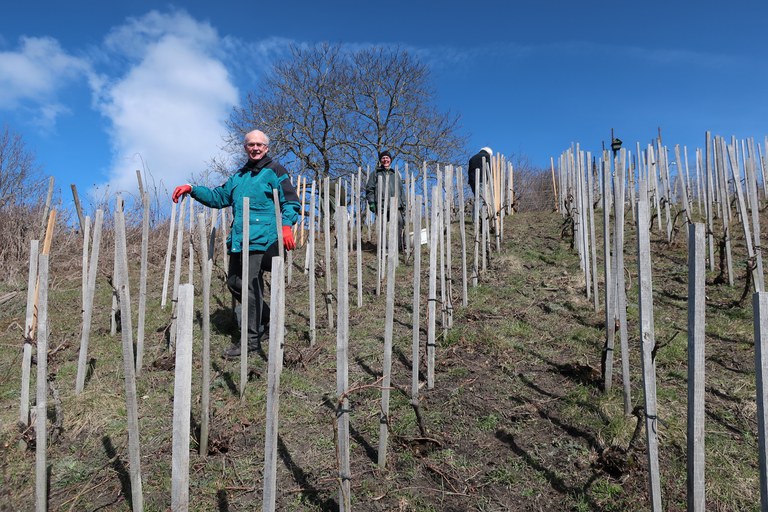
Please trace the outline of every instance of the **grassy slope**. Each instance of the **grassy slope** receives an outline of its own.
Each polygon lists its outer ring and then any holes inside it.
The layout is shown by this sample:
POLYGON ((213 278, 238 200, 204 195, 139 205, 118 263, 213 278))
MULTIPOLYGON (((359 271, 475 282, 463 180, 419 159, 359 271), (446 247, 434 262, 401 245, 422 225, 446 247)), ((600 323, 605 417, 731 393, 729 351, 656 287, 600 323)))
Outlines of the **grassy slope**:
MULTIPOLYGON (((356 510, 637 510, 648 509, 644 431, 629 448, 637 418, 623 416, 620 356, 617 343, 613 391, 601 393, 600 360, 605 320, 585 296, 577 256, 560 235, 561 218, 553 214, 528 213, 508 218, 502 253, 495 254, 478 288, 470 288, 468 308, 460 307, 460 273, 454 270, 454 328, 438 341, 435 390, 421 389, 421 408, 427 432, 421 435, 408 395, 411 360, 411 266, 400 264, 396 298, 388 470, 377 470, 380 392, 373 385, 381 374, 385 301, 374 294, 373 252, 364 252, 364 307, 357 308, 354 272, 350 294, 350 359, 352 463, 352 503, 356 510)), ((80 332, 79 271, 61 264, 53 274, 50 371, 61 400, 61 429, 49 444, 50 510, 128 510, 130 496, 120 340, 109 335, 110 292, 105 276, 100 279, 90 352, 94 370, 81 397, 73 395, 80 332)), ((307 277, 296 267, 287 294, 288 329, 280 404, 278 510, 337 510, 335 439, 335 333, 325 329, 322 275, 318 280, 318 343, 314 349, 307 344, 307 277)), ((759 508, 751 305, 733 306, 743 287, 743 262, 737 265, 737 287, 711 285, 714 275, 708 276, 707 337, 707 497, 711 510, 755 510, 759 508)), ((197 454, 196 431, 200 407, 199 338, 195 342, 190 482, 192 510, 250 510, 260 506, 263 461, 266 362, 253 356, 245 402, 238 395, 239 361, 223 361, 217 354, 231 341, 230 301, 216 268, 212 302, 213 369, 210 455, 206 459, 197 454)), ((666 510, 684 510, 686 486, 686 260, 684 240, 668 246, 652 233, 658 386, 663 497, 666 510)), ((146 510, 169 510, 173 389, 172 359, 162 347, 170 310, 160 311, 164 241, 154 253, 149 291, 145 369, 138 381, 143 483, 146 510)), ((1 466, 0 510, 30 510, 34 503, 34 449, 18 449, 19 343, 24 316, 23 292, 0 310, 0 418, 1 466)), ((627 235, 628 321, 633 405, 642 405, 634 235, 627 235)), ((427 257, 424 253, 422 291, 426 293, 427 257)), ((460 268, 459 251, 454 248, 454 269, 460 268)), ((53 253, 59 262, 78 259, 53 253)), ((105 263, 112 251, 101 246, 105 263)))

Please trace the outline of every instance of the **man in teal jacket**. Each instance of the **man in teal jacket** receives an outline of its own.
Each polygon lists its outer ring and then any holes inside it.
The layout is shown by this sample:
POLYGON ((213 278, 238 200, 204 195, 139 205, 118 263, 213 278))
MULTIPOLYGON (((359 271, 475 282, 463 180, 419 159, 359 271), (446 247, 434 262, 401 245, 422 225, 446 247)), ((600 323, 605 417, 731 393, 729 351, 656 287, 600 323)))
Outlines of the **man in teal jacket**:
MULTIPOLYGON (((249 197, 249 245, 248 262, 249 268, 248 299, 248 351, 259 349, 261 336, 267 331, 270 314, 269 307, 263 298, 263 272, 271 268, 271 258, 277 255, 277 222, 272 189, 278 190, 284 246, 288 251, 296 248, 291 226, 297 222, 300 208, 299 198, 285 168, 268 155, 269 139, 262 131, 254 130, 245 135, 244 148, 248 158, 247 163, 230 177, 223 185, 212 189, 207 187, 187 184, 176 187, 172 196, 174 203, 187 194, 205 206, 216 208, 233 207, 233 219, 227 245, 230 254, 227 285, 239 305, 242 293, 243 197, 249 197)), ((234 342, 223 354, 226 359, 240 357, 240 342, 234 342)))

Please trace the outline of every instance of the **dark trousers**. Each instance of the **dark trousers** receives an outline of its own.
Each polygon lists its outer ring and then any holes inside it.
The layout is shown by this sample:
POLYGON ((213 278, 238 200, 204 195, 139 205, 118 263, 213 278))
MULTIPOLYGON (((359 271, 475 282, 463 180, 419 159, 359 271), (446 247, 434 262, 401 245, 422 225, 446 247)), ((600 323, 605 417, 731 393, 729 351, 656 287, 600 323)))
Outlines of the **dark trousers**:
MULTIPOLYGON (((270 317, 270 307, 263 299, 264 281, 263 259, 270 258, 271 264, 271 255, 267 255, 263 252, 256 252, 250 251, 248 258, 248 273, 249 277, 248 292, 248 337, 249 343, 259 343, 260 335, 266 332, 270 317)), ((241 302, 243 285, 242 278, 242 253, 230 253, 227 286, 238 303, 235 312, 239 328, 240 315, 238 314, 241 302)))

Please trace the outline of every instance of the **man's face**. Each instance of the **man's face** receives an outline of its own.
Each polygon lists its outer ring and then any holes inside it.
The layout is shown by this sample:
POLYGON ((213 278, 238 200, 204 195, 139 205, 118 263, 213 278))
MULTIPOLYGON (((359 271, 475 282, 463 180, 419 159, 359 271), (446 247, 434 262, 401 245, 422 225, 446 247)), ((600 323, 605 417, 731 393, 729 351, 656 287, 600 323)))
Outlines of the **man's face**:
POLYGON ((389 156, 385 155, 382 158, 381 156, 380 162, 384 168, 389 168, 391 164, 391 159, 389 156))
POLYGON ((246 137, 244 146, 245 150, 248 155, 250 160, 257 161, 264 157, 268 151, 269 147, 266 142, 265 136, 259 132, 254 133, 249 133, 246 137))

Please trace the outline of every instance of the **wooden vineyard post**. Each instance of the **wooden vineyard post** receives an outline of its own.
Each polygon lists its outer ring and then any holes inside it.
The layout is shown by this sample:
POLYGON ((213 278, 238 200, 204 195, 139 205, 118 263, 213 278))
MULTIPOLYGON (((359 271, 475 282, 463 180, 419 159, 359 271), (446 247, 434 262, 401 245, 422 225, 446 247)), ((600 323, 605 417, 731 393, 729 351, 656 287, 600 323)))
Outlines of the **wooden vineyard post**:
POLYGON ((757 273, 757 266, 752 264, 756 259, 752 243, 752 236, 749 224, 749 219, 743 194, 741 184, 741 179, 739 167, 735 153, 737 147, 729 145, 727 149, 735 187, 741 221, 744 233, 748 259, 748 269, 751 274, 751 283, 755 292, 760 291, 760 279, 757 273))
POLYGON ((375 293, 378 297, 381 293, 381 286, 382 264, 383 253, 382 232, 384 229, 384 215, 381 213, 385 212, 383 200, 383 181, 381 175, 376 176, 377 182, 376 195, 377 193, 375 212, 375 231, 377 250, 376 277, 376 284, 375 293))
POLYGON ((149 204, 149 198, 147 194, 142 194, 143 213, 142 220, 142 229, 140 273, 138 308, 137 335, 136 344, 136 375, 140 375, 143 363, 144 342, 145 334, 145 324, 146 308, 148 260, 149 228, 149 217, 150 213, 149 204))
POLYGON ((687 434, 687 488, 688 510, 692 512, 703 512, 705 508, 705 313, 706 302, 705 291, 706 280, 704 224, 694 223, 689 225, 688 255, 688 415, 687 434))
POLYGON ((587 199, 588 203, 587 208, 587 218, 589 226, 589 246, 592 266, 592 270, 591 274, 592 278, 593 300, 593 305, 596 312, 599 306, 598 277, 596 251, 596 237, 594 199, 594 182, 592 168, 592 159, 591 152, 586 152, 587 172, 587 186, 588 184, 587 199))
POLYGON ((422 173, 422 188, 424 203, 424 213, 422 217, 425 223, 425 227, 429 233, 430 232, 429 225, 430 219, 429 210, 430 212, 429 203, 429 198, 427 174, 427 162, 423 160, 422 173))
POLYGON ((165 309, 167 298, 171 260, 173 248, 173 238, 177 208, 177 203, 173 203, 172 206, 170 223, 165 262, 165 268, 164 272, 162 293, 161 300, 161 309, 165 309))
POLYGON ((734 278, 732 250, 731 212, 727 181, 725 176, 724 151, 724 142, 718 137, 715 141, 715 150, 717 181, 717 185, 719 192, 718 196, 720 201, 721 218, 723 225, 723 234, 725 242, 725 250, 727 273, 729 286, 734 286, 734 278))
POLYGON ((754 239, 756 273, 755 277, 758 288, 758 291, 765 291, 764 275, 761 244, 761 236, 759 210, 759 204, 757 192, 757 188, 755 162, 754 157, 746 167, 747 184, 748 194, 750 198, 752 223, 754 239))
MULTIPOLYGON (((346 512, 351 510, 351 481, 350 452, 349 403, 347 395, 349 390, 348 377, 349 316, 348 277, 348 253, 344 249, 343 239, 338 241, 337 248, 337 293, 338 297, 336 351, 336 396, 337 400, 336 421, 336 452, 339 486, 339 512, 346 512)), ((347 235, 344 229, 342 237, 347 235)))
POLYGON ((444 235, 445 258, 443 267, 445 271, 444 289, 445 293, 444 310, 445 308, 447 322, 445 325, 447 329, 453 328, 453 295, 452 250, 451 221, 452 198, 453 192, 453 178, 452 167, 448 166, 445 170, 445 189, 446 191, 444 203, 444 229, 440 231, 444 235))
POLYGON ((362 260, 362 224, 364 219, 361 201, 361 195, 358 190, 362 190, 363 185, 361 181, 361 169, 359 166, 358 170, 357 181, 360 186, 356 188, 353 187, 355 202, 354 212, 356 212, 355 228, 356 244, 356 264, 357 286, 357 304, 358 308, 363 307, 363 283, 362 260))
POLYGON ((54 177, 50 175, 48 189, 45 202, 44 204, 44 208, 40 223, 42 229, 46 228, 46 222, 50 220, 49 214, 51 205, 54 188, 54 177))
POLYGON ((553 157, 550 157, 550 161, 552 180, 554 200, 554 207, 553 211, 559 211, 559 202, 555 174, 554 160, 553 157))
POLYGON ((306 221, 305 217, 306 215, 306 200, 307 178, 305 177, 300 178, 301 186, 300 194, 301 200, 300 220, 299 239, 299 243, 302 247, 305 243, 306 237, 306 225, 305 227, 306 221))
POLYGON ((194 304, 194 289, 191 283, 180 285, 177 306, 177 320, 178 326, 175 359, 175 367, 173 413, 172 472, 171 505, 172 511, 186 511, 189 507, 189 448, 191 401, 191 387, 193 340, 194 304))
POLYGON ((380 295, 381 285, 386 276, 386 270, 387 254, 390 249, 388 246, 388 224, 396 219, 390 219, 388 215, 391 198, 389 194, 390 179, 389 174, 386 174, 383 180, 382 200, 377 206, 378 210, 381 214, 381 219, 379 235, 379 243, 381 247, 380 259, 377 266, 379 270, 377 284, 377 295, 380 295))
POLYGON ((202 457, 206 457, 208 453, 208 442, 210 407, 210 372, 211 368, 210 353, 210 289, 213 260, 208 248, 204 215, 199 212, 198 217, 198 228, 201 251, 200 259, 203 264, 201 275, 202 287, 202 372, 201 395, 200 442, 199 452, 202 457))
MULTIPOLYGON (((440 310, 440 322, 443 338, 447 337, 447 312, 446 308, 447 304, 446 295, 446 261, 445 256, 446 252, 445 243, 445 230, 441 227, 438 232, 438 280, 440 296, 439 298, 440 310)), ((440 208, 439 217, 444 220, 445 212, 445 202, 443 196, 444 187, 441 174, 438 167, 436 188, 438 191, 438 201, 433 203, 433 208, 440 208)))
POLYGON ((88 266, 88 282, 83 313, 80 348, 79 351, 78 366, 76 380, 76 395, 83 391, 86 376, 88 347, 92 320, 93 305, 96 283, 98 262, 103 220, 103 210, 97 209, 94 224, 94 230, 92 240, 90 262, 88 266))
POLYGON ((37 355, 36 442, 36 512, 45 512, 47 508, 48 495, 47 454, 47 400, 48 373, 47 368, 48 336, 49 332, 48 325, 49 256, 44 251, 39 257, 39 300, 38 304, 39 312, 38 316, 37 355))
POLYGON ((272 189, 273 200, 273 204, 275 212, 276 226, 276 231, 278 242, 278 254, 280 258, 284 258, 285 256, 284 240, 283 236, 281 220, 281 210, 279 200, 279 194, 277 188, 272 189))
POLYGON ((615 288, 611 265, 610 209, 611 185, 612 181, 610 171, 610 166, 606 151, 602 158, 603 174, 603 228, 604 250, 605 308, 606 337, 602 357, 604 392, 608 394, 612 385, 613 363, 613 355, 615 339, 614 292, 615 288))
POLYGON ((282 257, 278 256, 272 258, 271 285, 271 302, 270 337, 268 361, 268 370, 265 443, 264 456, 263 512, 273 512, 275 507, 277 488, 276 476, 277 466, 280 380, 283 362, 284 330, 285 274, 285 263, 282 257))
MULTIPOLYGON (((627 320, 627 306, 625 282, 624 250, 625 212, 625 163, 626 151, 622 149, 619 156, 614 188, 614 233, 615 291, 613 303, 616 309, 614 316, 618 321, 620 338, 624 408, 624 414, 629 416, 632 410, 631 393, 631 381, 629 361, 629 350, 627 320)), ((615 334, 615 321, 614 323, 614 336, 615 334)))
POLYGON ((378 467, 383 470, 386 466, 389 420, 390 384, 391 378, 394 313, 395 291, 395 275, 398 256, 397 251, 397 196, 393 196, 389 206, 390 221, 387 225, 388 229, 389 249, 387 255, 387 277, 385 323, 382 390, 381 399, 379 442, 378 449, 378 467))
POLYGON ((644 201, 638 201, 638 216, 637 228, 638 244, 638 264, 640 335, 642 345, 643 379, 645 399, 645 421, 647 445, 647 457, 649 477, 649 492, 652 506, 651 511, 662 511, 659 458, 658 457, 658 422, 656 398, 656 387, 655 364, 653 353, 655 346, 655 335, 654 328, 651 265, 650 243, 648 225, 648 204, 644 201))
POLYGON ((88 261, 90 238, 90 225, 91 227, 90 217, 86 216, 84 221, 83 236, 82 268, 82 284, 81 282, 82 307, 85 308, 85 299, 87 287, 88 261))
MULTIPOLYGON (((467 262, 466 223, 464 207, 465 202, 462 170, 458 167, 456 176, 457 182, 457 186, 459 197, 459 202, 461 206, 459 218, 459 231, 461 243, 462 273, 462 303, 463 307, 468 307, 468 281, 467 262)), ((414 234, 418 231, 420 234, 420 225, 414 226, 414 234)))
MULTIPOLYGON (((688 182, 687 179, 681 179, 682 186, 683 200, 685 215, 685 223, 691 223, 691 216, 688 186, 688 182)), ((675 150, 676 166, 678 170, 678 177, 683 176, 683 161, 682 163, 679 144, 675 144, 675 150)), ((685 171, 687 176, 687 161, 686 160, 685 171)))
POLYGON ((412 372, 411 401, 414 408, 419 407, 419 370, 420 340, 420 317, 421 251, 420 227, 421 223, 421 196, 417 194, 414 206, 414 228, 413 261, 413 296, 412 319, 412 372), (417 243, 415 237, 418 233, 419 238, 417 243))
POLYGON ((193 242, 194 224, 194 202, 190 196, 188 196, 189 210, 189 235, 187 247, 188 247, 188 281, 186 282, 193 283, 194 252, 193 242))
POLYGON ((308 279, 309 297, 309 336, 310 346, 314 346, 316 341, 316 283, 315 260, 315 249, 316 231, 315 226, 316 210, 315 206, 316 198, 316 181, 313 181, 311 187, 309 224, 308 228, 309 232, 309 236, 306 261, 309 275, 308 279))
POLYGON ((709 267, 710 271, 715 271, 714 237, 713 209, 714 195, 714 187, 712 174, 713 170, 712 159, 711 155, 712 147, 711 132, 707 131, 705 135, 705 166, 704 168, 706 188, 706 194, 705 207, 707 219, 707 235, 709 252, 709 267))
MULTIPOLYGON (((53 234, 55 228, 56 210, 52 210, 49 215, 41 254, 49 255, 51 249, 53 234)), ((37 306, 39 282, 35 283, 34 302, 32 309, 32 314, 33 316, 31 324, 31 330, 29 335, 29 339, 34 340, 36 333, 37 323, 37 306)))
POLYGON ((411 175, 408 172, 408 165, 406 162, 405 167, 405 175, 406 177, 404 191, 404 197, 399 199, 405 202, 404 224, 402 242, 404 246, 405 259, 407 262, 411 255, 412 247, 412 240, 415 241, 415 238, 406 235, 411 231, 415 234, 417 228, 410 229, 412 222, 412 214, 413 204, 410 197, 410 192, 412 181, 411 175))
POLYGON ((427 388, 431 390, 434 386, 434 366, 436 339, 436 317, 437 287, 437 253, 439 250, 438 244, 439 214, 439 210, 436 206, 438 203, 438 190, 436 186, 432 190, 432 202, 433 206, 430 236, 429 271, 428 312, 428 337, 426 350, 427 354, 427 388))
POLYGON ((474 245, 473 274, 473 287, 477 287, 479 279, 479 246, 481 242, 481 236, 480 231, 481 227, 480 214, 481 195, 479 181, 480 174, 476 172, 475 175, 475 189, 473 204, 473 223, 474 245))
POLYGON ((20 423, 26 428, 29 424, 30 417, 29 412, 30 401, 29 397, 32 351, 34 340, 34 331, 35 311, 37 299, 37 292, 39 249, 39 240, 32 240, 30 244, 30 252, 27 291, 26 314, 24 336, 24 342, 22 354, 22 367, 20 413, 19 418, 20 423))
POLYGON ((586 209, 586 184, 584 175, 583 160, 583 154, 577 143, 574 158, 574 169, 576 173, 576 199, 577 211, 574 217, 574 240, 580 259, 580 266, 584 274, 584 279, 586 298, 591 300, 591 269, 589 257, 589 253, 587 249, 589 243, 588 236, 588 227, 586 209))
POLYGON ((192 201, 191 196, 187 196, 180 202, 176 244, 173 287, 172 294, 172 322, 170 332, 170 340, 169 347, 172 351, 175 346, 175 342, 177 329, 176 322, 176 312, 177 306, 178 290, 180 283, 182 270, 183 248, 184 214, 186 204, 192 201))
POLYGON ((323 188, 321 196, 322 198, 322 220, 323 218, 325 256, 324 260, 325 264, 325 273, 324 277, 325 285, 325 292, 324 297, 326 308, 328 330, 333 329, 334 325, 333 316, 332 289, 331 262, 331 234, 330 225, 331 221, 330 214, 330 198, 329 200, 330 186, 329 179, 326 175, 322 184, 323 188))
POLYGON ((250 225, 250 198, 247 196, 243 196, 242 223, 243 228, 241 256, 241 314, 240 337, 241 352, 240 357, 240 396, 241 400, 245 400, 245 391, 247 380, 248 346, 249 304, 249 285, 251 278, 249 275, 250 225))
POLYGON ((229 267, 229 260, 230 256, 228 252, 227 243, 228 231, 227 227, 228 217, 228 209, 219 209, 220 219, 219 223, 220 241, 221 249, 223 261, 223 268, 228 269, 229 267))
MULTIPOLYGON (((115 236, 113 247, 113 253, 112 292, 110 318, 110 336, 116 336, 117 332, 117 325, 120 305, 119 300, 120 288, 122 284, 121 280, 123 276, 118 267, 118 250, 117 241, 115 236)), ((122 197, 118 195, 115 201, 115 213, 119 210, 123 212, 123 202, 122 197)), ((116 218, 117 213, 113 214, 116 218)))
POLYGON ((760 510, 768 510, 768 444, 765 439, 768 434, 768 409, 766 405, 768 398, 768 292, 758 292, 753 294, 754 328, 756 378, 756 392, 759 454, 759 480, 761 503, 760 510))
MULTIPOLYGON (((143 511, 143 496, 141 476, 140 447, 138 419, 138 407, 137 403, 131 318, 130 299, 128 288, 128 266, 126 244, 125 222, 122 207, 117 207, 115 213, 115 243, 117 259, 116 269, 120 278, 119 298, 121 317, 123 324, 121 331, 125 391, 128 434, 128 445, 132 499, 132 510, 137 511, 143 511)), ((123 202, 118 197, 118 206, 123 202)), ((185 416, 188 424, 189 415, 185 416)))
POLYGON ((32 348, 34 341, 34 328, 35 310, 37 299, 37 293, 36 284, 38 280, 39 240, 32 240, 30 244, 30 252, 27 291, 26 314, 24 337, 24 342, 22 354, 22 368, 21 391, 19 422, 26 428, 29 424, 29 408, 30 404, 29 395, 32 352, 32 348))
POLYGON ((81 233, 84 233, 84 229, 85 227, 84 223, 84 219, 80 202, 76 186, 75 184, 71 184, 71 188, 73 196, 73 199, 75 206, 76 213, 78 217, 80 229, 81 233))

